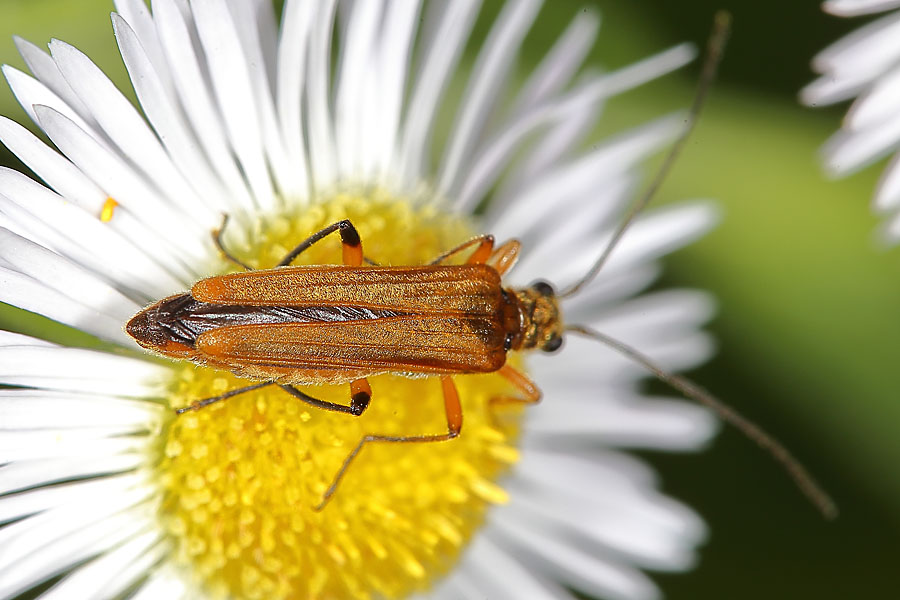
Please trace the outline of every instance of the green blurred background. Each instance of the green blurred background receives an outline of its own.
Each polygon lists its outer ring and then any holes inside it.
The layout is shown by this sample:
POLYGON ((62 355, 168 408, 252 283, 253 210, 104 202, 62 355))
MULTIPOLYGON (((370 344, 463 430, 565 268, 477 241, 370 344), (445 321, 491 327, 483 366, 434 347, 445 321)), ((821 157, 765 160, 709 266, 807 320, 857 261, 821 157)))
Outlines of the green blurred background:
MULTIPOLYGON (((876 241, 877 220, 868 209, 879 166, 839 182, 827 181, 817 163, 817 150, 839 123, 844 107, 810 110, 797 105, 795 92, 812 78, 808 65, 813 54, 866 19, 839 19, 822 14, 816 1, 741 0, 676 2, 664 0, 552 0, 545 8, 520 61, 523 72, 541 57, 580 6, 595 4, 604 18, 591 62, 606 67, 620 66, 683 40, 705 41, 714 10, 725 7, 734 14, 734 31, 721 72, 699 126, 660 195, 659 201, 698 197, 718 198, 724 209, 723 223, 701 242, 672 256, 664 285, 708 288, 719 299, 720 311, 711 328, 721 345, 717 356, 693 376, 786 443, 837 499, 842 512, 837 522, 825 523, 798 493, 778 467, 739 434, 726 428, 708 452, 689 456, 646 454, 661 472, 665 490, 696 508, 710 524, 711 536, 697 568, 689 574, 655 575, 670 599, 843 598, 900 597, 900 578, 894 570, 900 551, 900 437, 899 374, 895 367, 900 329, 900 278, 900 248, 885 248, 876 241)), ((0 5, 0 62, 23 66, 9 38, 14 32, 40 44, 55 36, 77 45, 128 91, 107 16, 110 0, 1 0, 0 5)), ((608 134, 690 103, 697 65, 613 101, 601 129, 608 134)), ((82 345, 92 345, 94 340, 50 326, 44 319, 0 310, 0 326, 82 345)), ((24 115, 4 85, 0 93, 0 112, 25 123, 24 115)), ((4 149, 0 153, 1 164, 20 166, 4 149)), ((488 2, 484 17, 497 12, 500 3, 488 2)))

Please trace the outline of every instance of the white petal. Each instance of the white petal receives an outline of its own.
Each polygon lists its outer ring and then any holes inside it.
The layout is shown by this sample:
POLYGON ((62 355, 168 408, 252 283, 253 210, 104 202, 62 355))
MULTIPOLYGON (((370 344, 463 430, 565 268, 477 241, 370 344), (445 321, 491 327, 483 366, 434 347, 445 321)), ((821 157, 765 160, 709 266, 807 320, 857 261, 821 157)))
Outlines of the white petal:
POLYGON ((234 23, 227 7, 224 3, 207 0, 198 0, 190 4, 196 16, 197 30, 202 44, 214 91, 224 119, 224 124, 232 143, 232 147, 247 177, 259 207, 271 210, 276 206, 276 198, 265 160, 265 152, 260 130, 260 112, 253 94, 248 65, 240 45, 234 23))
POLYGON ((371 140, 373 156, 370 157, 382 181, 395 178, 394 168, 397 160, 397 145, 400 132, 400 125, 417 21, 421 8, 419 0, 412 1, 388 3, 385 28, 381 36, 381 44, 378 57, 379 61, 378 92, 375 96, 378 114, 373 118, 364 120, 364 125, 373 129, 364 133, 364 137, 371 140))
POLYGON ((102 339, 126 346, 134 346, 133 342, 122 330, 122 322, 101 311, 78 302, 69 297, 49 288, 41 282, 25 275, 5 268, 0 268, 0 301, 40 314, 59 322, 92 334, 102 339))
MULTIPOLYGON (((208 228, 195 221, 187 220, 168 203, 141 174, 137 173, 120 157, 104 148, 92 137, 63 115, 48 107, 37 106, 36 110, 44 130, 54 143, 85 173, 119 203, 131 211, 177 251, 172 258, 186 254, 186 260, 177 262, 194 264, 208 258, 209 252, 200 241, 206 237, 208 228)), ((194 273, 196 279, 200 273, 194 273)))
POLYGON ((142 360, 85 349, 56 347, 26 347, 8 346, 0 348, 0 382, 10 385, 65 391, 96 393, 138 398, 160 396, 171 375, 168 367, 142 360))
POLYGON ((115 597, 122 593, 136 581, 145 576, 153 565, 164 556, 168 549, 165 544, 157 544, 163 532, 155 529, 136 536, 85 565, 81 566, 41 596, 42 600, 78 598, 102 598, 115 597))
POLYGON ((114 30, 116 27, 115 20, 124 19, 134 34, 143 52, 152 66, 152 70, 157 74, 168 98, 174 99, 175 91, 168 71, 166 59, 157 32, 156 27, 145 0, 113 0, 118 15, 114 14, 114 30))
POLYGON ((881 122, 889 121, 896 111, 896 107, 900 101, 900 67, 895 67, 894 69, 880 77, 876 84, 856 101, 846 115, 844 123, 845 128, 851 130, 862 130, 872 127, 877 127, 881 122))
MULTIPOLYGON (((37 549, 16 557, 14 568, 0 568, 0 594, 5 596, 17 594, 54 575, 65 571, 79 562, 109 550, 132 537, 148 529, 152 521, 142 514, 140 519, 126 512, 107 516, 93 523, 86 523, 82 530, 61 535, 58 529, 51 536, 43 532, 33 533, 27 539, 30 543, 35 537, 41 545, 37 549)), ((16 544, 21 546, 25 539, 19 539, 16 544)), ((74 521, 81 524, 81 519, 74 521)))
POLYGON ((6 522, 35 514, 54 507, 64 506, 68 503, 89 501, 94 498, 123 493, 146 481, 146 473, 129 473, 124 474, 42 487, 12 494, 4 494, 0 499, 0 522, 6 522))
POLYGON ((840 131, 831 138, 822 150, 826 167, 831 175, 838 176, 846 175, 859 169, 895 150, 900 144, 900 114, 895 113, 889 118, 861 131, 840 131))
POLYGON ((482 134, 490 112, 498 102, 499 90, 503 87, 515 56, 541 5, 541 0, 523 0, 505 4, 480 52, 453 124, 451 138, 447 145, 437 179, 436 187, 439 195, 454 196, 460 184, 461 173, 469 166, 478 137, 482 134))
POLYGON ((512 522, 505 519, 506 513, 497 513, 497 529, 501 536, 500 544, 510 550, 525 551, 533 557, 530 564, 548 571, 564 583, 594 597, 629 600, 652 600, 660 597, 659 591, 651 580, 637 570, 622 563, 589 554, 562 540, 546 537, 518 526, 518 521, 512 522))
POLYGON ((421 52, 422 56, 413 85, 411 97, 405 116, 398 168, 400 179, 407 183, 417 183, 424 178, 425 165, 427 165, 427 146, 435 121, 437 106, 448 84, 450 75, 458 62, 475 21, 480 4, 479 0, 461 0, 453 3, 433 3, 430 8, 435 13, 441 11, 439 24, 421 52))
POLYGON ((218 215, 211 211, 202 209, 203 205, 194 191, 176 168, 158 140, 137 111, 115 86, 89 58, 72 46, 58 40, 53 40, 50 45, 51 53, 63 75, 109 137, 122 151, 131 164, 139 168, 147 179, 183 211, 182 221, 189 217, 207 226, 217 223, 218 215))
POLYGON ((255 203, 250 193, 247 183, 233 159, 220 114, 204 72, 204 64, 198 58, 199 48, 195 48, 185 17, 172 0, 152 0, 153 13, 159 37, 181 104, 190 123, 212 164, 222 178, 224 183, 241 202, 245 209, 251 209, 255 203))
POLYGON ((877 188, 874 203, 876 210, 885 211, 896 209, 900 204, 900 155, 895 155, 894 157, 885 168, 883 172, 877 188))
POLYGON ((168 563, 164 564, 151 572, 146 582, 131 596, 131 600, 157 600, 161 599, 172 600, 179 600, 183 598, 191 599, 200 597, 197 591, 188 591, 186 583, 187 578, 184 573, 179 572, 175 567, 168 563))
POLYGON ((334 184, 337 171, 337 162, 329 98, 329 76, 331 63, 332 35, 336 4, 335 0, 323 0, 318 7, 318 11, 314 16, 308 56, 308 73, 306 83, 307 125, 308 123, 307 140, 315 190, 327 189, 334 184))
POLYGON ((232 22, 239 36, 249 77, 249 88, 253 93, 259 118, 258 127, 261 131, 264 150, 273 176, 283 196, 307 198, 309 194, 308 177, 302 164, 295 164, 288 161, 284 143, 278 123, 273 96, 273 84, 268 69, 270 52, 274 57, 274 21, 273 4, 265 0, 257 0, 253 2, 238 2, 226 3, 232 14, 232 22), (271 25, 272 31, 266 33, 271 25))
POLYGON ((672 115, 626 132, 595 147, 592 151, 554 169, 543 173, 516 197, 498 199, 490 208, 486 219, 491 231, 502 238, 509 237, 524 238, 523 231, 542 223, 548 212, 557 215, 563 212, 552 202, 569 200, 576 206, 586 204, 588 199, 596 198, 598 181, 608 185, 615 185, 616 178, 630 169, 639 161, 658 149, 669 140, 674 138, 683 127, 683 118, 678 115, 672 115))
POLYGON ((232 197, 230 191, 221 185, 178 108, 177 100, 168 93, 160 76, 148 57, 135 33, 125 20, 113 12, 112 19, 114 31, 124 61, 138 98, 145 114, 177 167, 190 183, 199 199, 212 211, 235 210, 242 205, 240 201, 232 197))
POLYGON ((131 471, 148 463, 148 457, 141 453, 133 453, 91 458, 65 458, 18 462, 0 467, 0 494, 29 489, 36 486, 88 477, 103 476, 131 471))
POLYGON ((140 306, 89 272, 68 260, 3 228, 0 228, 0 251, 13 269, 43 283, 48 287, 68 297, 73 301, 92 307, 96 310, 115 319, 123 321, 134 315, 140 306))
POLYGON ((37 104, 51 107, 68 118, 82 129, 94 136, 98 144, 106 146, 107 142, 104 136, 93 126, 83 119, 62 99, 43 84, 24 73, 8 65, 2 65, 2 71, 7 80, 10 87, 22 107, 36 125, 41 126, 34 109, 37 104))
POLYGON ((334 119, 338 166, 341 176, 351 180, 359 180, 362 172, 362 158, 359 153, 362 142, 362 129, 366 105, 375 101, 364 93, 366 73, 375 68, 374 45, 377 29, 382 18, 383 4, 381 0, 371 0, 366 2, 356 4, 350 13, 346 33, 343 37, 340 65, 337 80, 334 119))
POLYGON ((316 3, 289 0, 285 3, 281 32, 278 42, 276 99, 278 114, 282 130, 282 134, 291 164, 295 165, 303 173, 298 173, 298 177, 308 182, 308 165, 304 140, 304 125, 302 117, 303 92, 307 61, 307 51, 311 25, 315 11, 316 3))
POLYGON ((92 126, 98 125, 88 110, 65 80, 51 56, 39 47, 15 35, 14 41, 19 52, 29 69, 38 81, 42 83, 51 90, 81 117, 92 126))
POLYGON ((453 577, 456 582, 469 582, 476 592, 476 598, 483 598, 517 600, 523 599, 538 600, 568 599, 572 597, 554 582, 540 576, 518 560, 516 549, 506 551, 493 542, 489 536, 480 533, 472 542, 457 573, 453 577))
POLYGON ((125 454, 137 452, 148 452, 156 441, 145 435, 126 435, 133 432, 134 425, 115 425, 99 427, 76 429, 45 429, 39 430, 5 431, 0 442, 0 462, 6 463, 19 461, 49 459, 62 457, 83 458, 94 458, 118 454, 125 454))
MULTIPOLYGON (((143 291, 147 299, 161 297, 175 290, 184 288, 186 283, 197 278, 185 274, 178 280, 171 271, 179 272, 174 261, 165 270, 143 251, 136 248, 135 243, 147 240, 149 233, 127 213, 114 217, 115 224, 104 224, 96 216, 89 214, 16 171, 0 167, 0 185, 10 197, 0 194, 0 213, 9 221, 4 223, 5 227, 85 266, 96 273, 105 273, 127 288, 143 291), (124 236, 131 234, 131 241, 124 236)), ((158 242, 147 247, 162 256, 162 245, 158 242)))
POLYGON ((884 11, 900 6, 900 0, 826 0, 823 4, 823 10, 832 14, 845 17, 850 16, 855 16, 884 11))
POLYGON ((526 113, 544 101, 550 98, 566 87, 584 60, 595 40, 600 21, 599 16, 594 10, 586 9, 578 13, 567 28, 532 73, 527 81, 517 93, 514 107, 511 111, 515 118, 526 113))

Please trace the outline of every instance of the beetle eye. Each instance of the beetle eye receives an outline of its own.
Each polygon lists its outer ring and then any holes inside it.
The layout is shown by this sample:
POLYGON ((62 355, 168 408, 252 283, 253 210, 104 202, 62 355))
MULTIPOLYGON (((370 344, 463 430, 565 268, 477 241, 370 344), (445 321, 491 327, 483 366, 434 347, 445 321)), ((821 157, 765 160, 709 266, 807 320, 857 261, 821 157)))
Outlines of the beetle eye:
POLYGON ((542 351, 549 353, 559 350, 563 343, 563 337, 557 334, 552 337, 545 342, 541 348, 542 351))
POLYGON ((555 295, 555 290, 552 285, 547 282, 542 280, 538 280, 531 285, 532 289, 536 291, 543 296, 551 296, 551 297, 555 295))

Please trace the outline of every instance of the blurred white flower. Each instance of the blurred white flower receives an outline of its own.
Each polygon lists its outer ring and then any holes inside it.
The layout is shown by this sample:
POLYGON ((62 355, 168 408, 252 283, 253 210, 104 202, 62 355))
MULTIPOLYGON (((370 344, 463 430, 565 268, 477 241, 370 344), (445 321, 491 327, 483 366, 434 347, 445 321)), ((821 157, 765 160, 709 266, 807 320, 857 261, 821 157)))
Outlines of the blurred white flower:
MULTIPOLYGON (((715 427, 707 412, 683 401, 645 397, 636 389, 643 372, 619 355, 586 340, 570 340, 560 356, 530 359, 529 371, 544 391, 544 403, 527 410, 520 426, 500 430, 484 415, 497 378, 457 377, 467 421, 459 440, 416 448, 386 448, 359 461, 326 511, 310 510, 359 432, 411 422, 418 433, 440 426, 441 398, 426 380, 375 379, 372 407, 359 419, 307 409, 282 392, 248 394, 175 419, 170 406, 239 385, 227 375, 142 355, 121 327, 139 308, 225 268, 208 234, 225 211, 234 217, 228 246, 263 265, 310 232, 349 214, 360 228, 369 255, 386 260, 418 260, 477 230, 522 239, 526 252, 506 284, 516 286, 541 277, 565 287, 586 271, 609 237, 639 178, 634 168, 678 134, 684 117, 672 115, 580 151, 606 99, 687 63, 694 53, 682 45, 616 72, 578 74, 599 25, 594 13, 582 11, 522 85, 515 85, 515 58, 540 9, 540 1, 506 2, 478 53, 458 103, 445 100, 479 11, 479 2, 286 2, 280 25, 269 1, 159 0, 116 0, 113 28, 140 105, 136 109, 87 57, 63 41, 51 41, 49 54, 20 38, 16 43, 32 75, 6 65, 2 70, 20 103, 56 150, 12 120, 0 117, 0 138, 46 185, 10 169, 0 169, 0 300, 87 332, 108 343, 107 351, 72 348, 0 331, 0 403, 0 582, 0 598, 12 598, 57 577, 41 598, 68 598, 339 597, 572 598, 570 590, 604 598, 651 599, 660 594, 644 571, 689 569, 706 530, 694 512, 659 493, 653 472, 617 449, 635 447, 680 451, 701 448, 715 427), (438 119, 453 123, 445 142, 433 133, 438 119)), ((660 273, 656 258, 698 237, 715 219, 709 203, 693 203, 654 212, 635 223, 602 275, 565 305, 567 319, 602 330, 644 350, 668 370, 692 367, 708 357, 712 344, 699 329, 713 311, 706 295, 684 290, 639 295, 660 273)))
MULTIPOLYGON (((889 12, 841 39, 822 51, 813 59, 812 66, 821 76, 801 91, 801 101, 812 106, 827 105, 855 98, 839 131, 823 147, 823 159, 827 171, 833 176, 844 176, 897 151, 900 146, 900 30, 900 11, 892 10, 900 6, 899 0, 829 0, 822 5, 824 10, 835 15, 847 17, 889 12)), ((874 210, 888 215, 885 231, 887 238, 894 240, 900 238, 900 156, 895 155, 885 170, 875 192, 874 210)))

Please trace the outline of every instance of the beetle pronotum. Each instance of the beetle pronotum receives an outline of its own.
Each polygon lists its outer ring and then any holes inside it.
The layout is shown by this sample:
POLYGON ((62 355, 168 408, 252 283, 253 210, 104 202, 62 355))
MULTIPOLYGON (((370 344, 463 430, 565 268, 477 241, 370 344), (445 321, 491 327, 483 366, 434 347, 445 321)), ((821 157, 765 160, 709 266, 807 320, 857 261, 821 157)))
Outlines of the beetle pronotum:
POLYGON ((501 286, 501 277, 513 266, 521 245, 513 239, 496 248, 491 234, 473 238, 422 266, 365 266, 361 239, 350 220, 336 222, 304 240, 271 269, 254 270, 227 252, 221 241, 222 227, 213 234, 222 255, 248 271, 199 280, 188 292, 170 296, 144 309, 129 321, 126 330, 140 345, 166 356, 227 370, 259 383, 201 400, 175 412, 181 413, 269 385, 277 385, 296 398, 316 407, 357 416, 367 410, 372 394, 367 378, 384 373, 440 377, 447 423, 446 433, 410 435, 365 435, 347 456, 316 509, 326 506, 356 456, 368 443, 415 443, 445 441, 459 436, 464 418, 452 376, 495 371, 507 379, 521 395, 496 401, 536 403, 542 395, 533 381, 506 362, 507 352, 535 349, 551 352, 561 347, 564 331, 590 337, 615 349, 649 369, 657 377, 710 408, 764 448, 785 467, 800 488, 827 517, 835 514, 835 505, 780 443, 687 379, 665 372, 637 350, 601 333, 579 325, 563 326, 558 300, 575 294, 598 274, 633 219, 651 199, 692 128, 719 59, 727 30, 726 19, 718 18, 698 92, 687 125, 651 185, 616 230, 602 255, 577 283, 558 294, 551 284, 541 280, 524 289, 508 289, 501 286), (331 233, 340 233, 344 265, 288 266, 301 253, 331 233), (349 383, 348 405, 318 400, 295 386, 349 383), (446 264, 448 260, 472 249, 464 264, 446 264))

